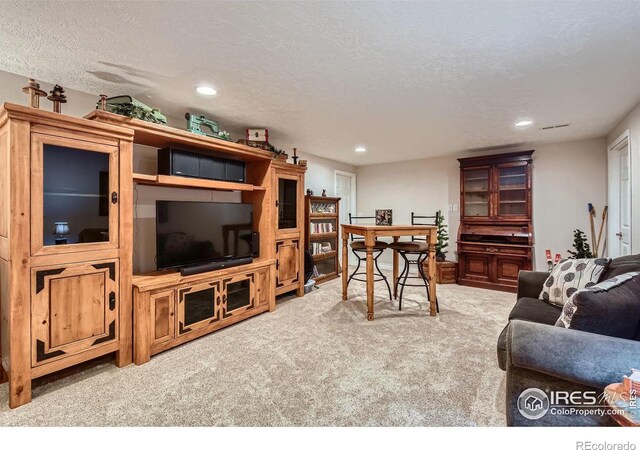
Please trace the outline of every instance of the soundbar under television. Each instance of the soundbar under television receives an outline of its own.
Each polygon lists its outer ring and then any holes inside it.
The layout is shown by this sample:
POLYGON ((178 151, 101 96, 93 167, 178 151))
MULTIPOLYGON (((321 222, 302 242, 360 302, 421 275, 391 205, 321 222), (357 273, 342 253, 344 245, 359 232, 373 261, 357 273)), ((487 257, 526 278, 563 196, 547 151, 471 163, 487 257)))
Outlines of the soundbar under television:
POLYGON ((259 246, 257 233, 253 232, 252 204, 239 203, 223 203, 172 201, 156 201, 156 230, 157 266, 158 270, 179 268, 190 274, 202 271, 213 270, 252 262, 254 256, 258 255, 259 246))

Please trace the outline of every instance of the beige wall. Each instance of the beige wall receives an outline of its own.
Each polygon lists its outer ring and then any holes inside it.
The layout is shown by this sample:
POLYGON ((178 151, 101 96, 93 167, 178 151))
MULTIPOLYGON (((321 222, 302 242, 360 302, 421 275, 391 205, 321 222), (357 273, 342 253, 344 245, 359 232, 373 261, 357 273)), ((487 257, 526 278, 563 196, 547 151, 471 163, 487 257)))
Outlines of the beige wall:
POLYGON ((312 189, 315 195, 321 195, 323 189, 327 189, 327 195, 331 196, 335 195, 335 170, 353 173, 356 173, 356 167, 348 164, 304 153, 298 152, 301 158, 308 160, 308 167, 305 178, 305 189, 312 189))
POLYGON ((632 250, 634 254, 640 253, 640 154, 640 103, 638 103, 606 137, 606 144, 610 145, 628 129, 629 135, 629 139, 632 181, 631 195, 632 207, 632 234, 631 238, 632 250))
MULTIPOLYGON (((572 247, 572 230, 579 228, 589 234, 587 203, 592 202, 599 212, 606 203, 606 151, 604 138, 535 146, 533 173, 533 206, 535 241, 535 267, 542 271, 546 268, 545 249, 567 256, 567 250, 572 247)), ((455 243, 459 221, 459 169, 457 157, 479 155, 483 153, 468 153, 455 156, 434 158, 390 164, 366 166, 359 167, 357 171, 357 198, 358 212, 369 216, 375 209, 392 208, 394 223, 410 223, 410 212, 433 213, 441 208, 449 228, 450 239, 448 259, 455 260, 455 243), (448 211, 448 205, 458 205, 458 211, 448 211)), ((386 264, 390 264, 390 254, 380 258, 386 264)))

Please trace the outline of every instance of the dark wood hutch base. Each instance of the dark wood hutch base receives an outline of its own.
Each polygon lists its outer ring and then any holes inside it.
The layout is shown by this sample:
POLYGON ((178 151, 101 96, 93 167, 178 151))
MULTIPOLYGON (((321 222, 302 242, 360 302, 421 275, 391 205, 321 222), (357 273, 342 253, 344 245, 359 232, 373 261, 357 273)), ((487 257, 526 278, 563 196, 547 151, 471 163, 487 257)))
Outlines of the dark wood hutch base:
POLYGON ((458 276, 458 284, 510 292, 516 292, 518 274, 520 270, 532 270, 533 262, 532 181, 532 158, 533 150, 520 152, 459 159, 461 171, 461 219, 457 239, 459 265, 458 276))

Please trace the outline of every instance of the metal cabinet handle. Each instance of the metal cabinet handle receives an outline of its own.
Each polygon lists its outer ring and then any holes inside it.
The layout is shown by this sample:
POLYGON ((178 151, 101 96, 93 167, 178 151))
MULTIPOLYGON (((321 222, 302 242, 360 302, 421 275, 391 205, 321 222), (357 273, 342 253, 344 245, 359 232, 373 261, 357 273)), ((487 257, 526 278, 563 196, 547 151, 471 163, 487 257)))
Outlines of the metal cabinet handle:
POLYGON ((615 234, 616 236, 621 238, 622 237, 622 233, 620 232, 615 234))
POLYGON ((111 201, 114 205, 115 204, 118 202, 118 196, 117 192, 113 191, 111 195, 111 201))

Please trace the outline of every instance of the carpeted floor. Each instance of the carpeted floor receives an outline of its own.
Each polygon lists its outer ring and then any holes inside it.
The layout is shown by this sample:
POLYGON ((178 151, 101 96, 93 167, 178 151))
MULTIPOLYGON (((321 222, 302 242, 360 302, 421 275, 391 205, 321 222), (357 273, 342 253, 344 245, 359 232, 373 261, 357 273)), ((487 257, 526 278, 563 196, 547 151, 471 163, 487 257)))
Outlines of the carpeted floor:
POLYGON ((376 321, 366 322, 364 284, 352 282, 349 301, 340 301, 341 282, 338 278, 303 298, 292 298, 279 301, 277 312, 264 314, 153 357, 149 364, 119 369, 105 359, 57 379, 34 383, 33 402, 14 410, 8 408, 8 385, 0 385, 0 426, 362 426, 504 426, 504 373, 497 368, 495 350, 496 341, 514 301, 515 295, 454 285, 438 285, 441 313, 435 318, 429 317, 423 289, 407 288, 402 312, 397 310, 397 302, 389 302, 378 283, 376 297, 376 321))

